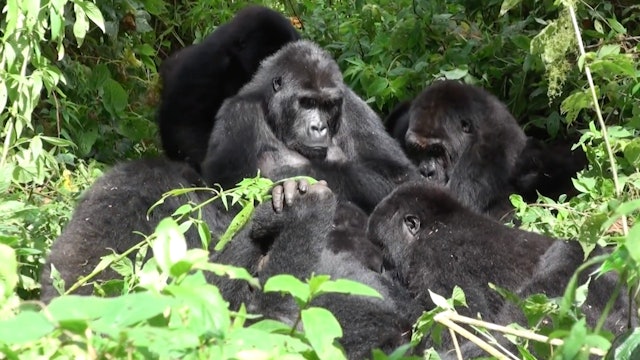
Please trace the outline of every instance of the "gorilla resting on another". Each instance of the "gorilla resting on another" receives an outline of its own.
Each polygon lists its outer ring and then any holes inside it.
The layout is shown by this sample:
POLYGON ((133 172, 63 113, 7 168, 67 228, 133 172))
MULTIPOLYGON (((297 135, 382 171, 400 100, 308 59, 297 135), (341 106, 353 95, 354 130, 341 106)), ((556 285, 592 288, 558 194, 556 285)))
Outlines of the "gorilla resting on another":
MULTIPOLYGON (((342 294, 329 294, 320 296, 313 304, 330 310, 337 318, 343 330, 343 338, 338 340, 344 347, 350 359, 370 358, 372 349, 379 347, 387 353, 410 341, 412 325, 421 312, 404 289, 395 285, 380 273, 369 269, 368 259, 359 258, 358 241, 353 242, 350 237, 342 237, 342 246, 336 246, 335 231, 341 232, 345 229, 336 229, 333 225, 338 205, 335 195, 324 185, 319 183, 309 186, 307 191, 297 191, 290 205, 285 205, 282 211, 276 211, 268 204, 259 205, 254 214, 253 221, 252 241, 260 243, 269 248, 268 254, 264 261, 259 274, 262 284, 271 276, 279 274, 291 274, 303 281, 313 274, 329 274, 333 280, 340 278, 350 279, 369 285, 382 295, 383 299, 342 294)), ((294 300, 288 296, 284 299, 282 295, 271 293, 265 294, 259 293, 249 310, 260 313, 293 325, 297 318, 299 310, 294 300)), ((357 233, 355 225, 352 233, 357 233)))
MULTIPOLYGON (((455 285, 459 285, 466 294, 468 308, 459 310, 462 314, 473 317, 480 313, 483 320, 504 324, 516 322, 526 325, 526 320, 516 307, 505 302, 499 294, 489 288, 488 283, 492 283, 525 296, 541 292, 551 297, 561 297, 572 274, 583 262, 583 251, 578 243, 551 239, 537 234, 507 227, 467 209, 440 187, 421 183, 403 184, 379 204, 369 218, 368 237, 383 248, 385 267, 396 281, 405 286, 422 307, 427 310, 434 307, 427 290, 449 297, 455 285)), ((615 285, 615 277, 608 275, 591 281, 587 302, 583 308, 588 320, 593 325, 601 313, 615 285)), ((619 299, 607 325, 609 330, 620 332, 627 314, 624 299, 619 299)), ((466 357, 481 355, 471 343, 464 346, 466 357)))
POLYGON ((402 103, 387 117, 386 124, 389 130, 401 144, 408 156, 419 168, 422 175, 430 181, 447 186, 463 204, 478 212, 500 217, 512 209, 507 197, 511 193, 525 193, 530 199, 537 191, 544 191, 550 196, 572 189, 570 178, 581 168, 572 165, 566 170, 559 170, 555 167, 569 165, 566 153, 561 160, 533 139, 528 139, 504 104, 495 97, 481 88, 454 81, 436 81, 411 102, 402 103))
POLYGON ((163 63, 160 70, 163 86, 157 117, 163 147, 167 156, 175 160, 185 160, 198 169, 206 153, 208 140, 212 129, 215 115, 225 98, 235 95, 244 84, 249 81, 263 59, 274 53, 285 44, 300 39, 299 35, 289 20, 277 12, 261 6, 250 6, 241 10, 231 21, 220 26, 201 43, 184 48, 171 56, 163 63))
POLYGON ((344 84, 339 68, 329 54, 311 42, 301 40, 287 45, 263 62, 252 80, 235 96, 226 100, 217 115, 206 158, 202 165, 203 174, 208 184, 219 183, 223 188, 231 186, 243 178, 255 176, 257 169, 264 176, 275 179, 299 175, 306 175, 325 180, 342 200, 348 200, 368 212, 399 184, 409 179, 419 179, 419 174, 398 145, 385 131, 379 118, 359 97, 344 84))

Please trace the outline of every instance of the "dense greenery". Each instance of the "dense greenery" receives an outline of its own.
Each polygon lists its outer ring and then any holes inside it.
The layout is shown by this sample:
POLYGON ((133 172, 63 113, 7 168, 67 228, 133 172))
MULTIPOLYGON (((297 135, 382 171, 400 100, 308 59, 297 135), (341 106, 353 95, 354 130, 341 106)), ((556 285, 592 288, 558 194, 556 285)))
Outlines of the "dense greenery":
MULTIPOLYGON (((280 358, 284 356, 333 359, 340 357, 333 341, 342 331, 326 310, 308 306, 313 297, 328 291, 356 292, 375 296, 369 290, 319 276, 302 283, 287 277, 274 278, 262 290, 291 292, 300 306, 305 335, 276 322, 264 321, 245 328, 246 312, 230 313, 216 288, 205 283, 201 272, 188 274, 189 269, 211 271, 256 282, 242 270, 208 263, 203 249, 186 250, 178 223, 170 219, 160 224, 153 243, 154 260, 143 267, 120 259, 110 259, 128 283, 118 285, 124 295, 113 299, 61 297, 42 312, 38 299, 39 275, 47 250, 69 218, 76 199, 110 163, 159 153, 153 112, 158 99, 158 66, 169 53, 200 40, 245 5, 245 1, 77 0, 8 0, 0 3, 0 134, 0 352, 9 358, 52 357, 145 357, 280 358), (128 292, 134 284, 148 292, 128 292)), ((411 98, 436 78, 462 79, 489 89, 506 103, 528 133, 547 139, 567 138, 586 151, 590 166, 573 182, 580 195, 570 200, 541 198, 538 204, 526 205, 517 195, 512 198, 524 227, 559 237, 579 239, 586 249, 605 244, 613 245, 616 251, 601 259, 600 272, 616 271, 632 292, 620 295, 636 297, 640 266, 640 71, 640 6, 633 0, 574 2, 570 0, 497 0, 481 1, 379 0, 372 2, 345 0, 263 1, 287 14, 300 25, 302 36, 316 41, 336 56, 348 83, 382 115, 401 100, 411 98)), ((586 325, 572 305, 584 298, 582 284, 572 283, 563 299, 546 299, 539 296, 520 302, 536 332, 566 341, 552 353, 559 359, 587 359, 583 344, 607 351, 613 338, 586 325), (543 324, 538 322, 542 314, 549 314, 554 321, 543 324)), ((418 325, 422 331, 441 328, 443 314, 451 314, 452 304, 464 304, 463 294, 456 292, 436 301, 441 307, 423 317, 418 325)), ((640 345, 639 329, 617 343, 616 358, 627 359, 640 345)), ((531 356, 521 347, 522 357, 531 356)), ((401 357, 401 350, 388 358, 401 357)))

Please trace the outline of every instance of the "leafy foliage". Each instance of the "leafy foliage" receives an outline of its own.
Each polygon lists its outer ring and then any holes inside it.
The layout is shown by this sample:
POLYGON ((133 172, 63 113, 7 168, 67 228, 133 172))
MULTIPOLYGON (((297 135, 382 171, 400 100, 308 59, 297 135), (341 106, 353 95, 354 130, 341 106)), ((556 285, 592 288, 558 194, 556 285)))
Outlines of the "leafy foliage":
MULTIPOLYGON (((319 275, 305 282, 284 278, 273 279, 268 288, 292 294, 299 304, 305 335, 286 325, 266 320, 246 326, 247 311, 230 312, 216 288, 203 282, 202 270, 242 279, 257 285, 246 271, 208 262, 205 249, 185 249, 181 233, 185 227, 196 226, 206 249, 212 238, 206 224, 198 219, 196 206, 187 203, 161 224, 154 236, 130 251, 154 251, 154 259, 143 265, 115 255, 105 258, 99 268, 114 267, 124 278, 112 284, 103 284, 103 293, 120 295, 109 299, 63 296, 44 309, 22 300, 38 298, 40 268, 50 246, 68 220, 76 198, 102 173, 106 163, 158 153, 153 111, 159 88, 157 68, 166 56, 179 48, 199 41, 248 2, 215 0, 170 2, 155 0, 46 0, 32 1, 6 0, 0 18, 0 306, 0 351, 8 358, 105 355, 139 357, 332 358, 340 356, 334 341, 341 333, 330 313, 309 306, 310 300, 324 291, 343 291, 345 283, 319 275)), ((629 289, 637 289, 640 272, 640 143, 637 136, 640 129, 640 6, 633 0, 598 2, 507 0, 476 1, 378 0, 374 2, 334 0, 262 1, 287 13, 300 25, 303 36, 321 44, 335 55, 348 83, 382 115, 402 100, 411 98, 436 78, 459 79, 485 87, 503 100, 529 133, 544 138, 569 138, 588 155, 589 165, 573 182, 580 195, 569 200, 542 198, 528 206, 517 196, 511 197, 525 228, 559 237, 579 239, 586 250, 604 244, 614 247, 610 255, 600 259, 599 274, 615 270, 629 289), (594 80, 590 86, 586 69, 594 80)), ((536 296, 521 300, 499 288, 502 294, 522 307, 533 329, 565 341, 552 355, 556 358, 585 358, 584 345, 607 349, 613 340, 586 325, 574 306, 583 295, 584 286, 573 281, 562 300, 536 296), (552 316, 551 328, 537 327, 541 316, 552 316)), ((257 177, 226 191, 214 189, 214 197, 245 207, 218 245, 225 246, 272 184, 257 177)), ((640 335, 636 329, 617 341, 612 356, 622 360, 638 354, 640 335)), ((442 333, 434 311, 423 316, 416 328, 421 332, 442 333)), ((402 357, 406 348, 387 356, 391 360, 402 357)), ((350 283, 347 287, 362 294, 370 293, 350 283)), ((526 348, 520 347, 522 357, 533 358, 526 348)), ((375 359, 388 358, 376 351, 375 359)))

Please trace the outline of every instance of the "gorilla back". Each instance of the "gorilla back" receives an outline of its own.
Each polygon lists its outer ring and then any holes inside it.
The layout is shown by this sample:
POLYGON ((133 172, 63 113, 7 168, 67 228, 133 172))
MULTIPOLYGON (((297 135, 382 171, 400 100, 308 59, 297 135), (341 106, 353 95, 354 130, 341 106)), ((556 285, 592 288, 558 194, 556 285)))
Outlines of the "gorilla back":
POLYGON ((277 12, 261 6, 250 6, 243 9, 229 22, 220 26, 200 44, 192 45, 174 54, 163 63, 161 69, 163 88, 160 107, 157 116, 163 148, 168 157, 175 160, 185 160, 198 169, 206 153, 208 141, 216 113, 225 98, 235 95, 244 84, 249 81, 263 59, 274 53, 285 44, 300 39, 299 35, 289 20, 277 12))
MULTIPOLYGON (((87 275, 98 265, 101 257, 115 252, 122 253, 144 239, 140 235, 135 235, 134 231, 151 234, 160 220, 171 215, 179 206, 190 201, 198 203, 206 199, 204 194, 193 192, 177 197, 169 197, 147 217, 147 211, 165 192, 175 188, 197 186, 202 186, 198 174, 188 165, 159 158, 138 160, 118 164, 95 182, 86 192, 78 203, 71 219, 60 236, 53 244, 41 276, 41 299, 46 302, 58 295, 50 278, 52 264, 59 271, 67 287, 76 282, 79 277, 87 275)), ((231 215, 212 206, 203 208, 203 217, 214 234, 222 234, 230 220, 231 215)), ((201 243, 195 230, 191 230, 186 233, 189 246, 194 247, 201 243)), ((112 270, 106 268, 94 280, 101 281, 119 277, 112 270)), ((91 294, 93 287, 89 284, 78 289, 74 294, 91 294)))

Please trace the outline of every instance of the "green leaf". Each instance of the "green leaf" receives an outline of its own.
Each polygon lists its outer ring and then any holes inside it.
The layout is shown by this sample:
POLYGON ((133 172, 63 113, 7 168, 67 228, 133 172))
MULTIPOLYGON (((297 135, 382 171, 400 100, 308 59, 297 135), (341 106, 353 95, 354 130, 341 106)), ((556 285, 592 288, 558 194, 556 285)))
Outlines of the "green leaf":
POLYGON ((625 338, 623 343, 615 349, 614 356, 614 360, 619 360, 636 359, 640 358, 640 327, 637 327, 621 337, 625 338))
POLYGON ((254 205, 253 202, 248 202, 240 212, 235 216, 223 235, 221 236, 214 249, 216 251, 221 251, 228 242, 236 235, 249 220, 254 209, 254 205))
POLYGON ((299 306, 302 307, 310 301, 311 292, 310 291, 309 286, 293 276, 288 274, 281 274, 269 278, 264 285, 264 292, 282 292, 290 294, 293 296, 299 306))
POLYGON ((75 21, 73 27, 73 32, 76 39, 78 43, 79 48, 82 44, 86 34, 89 28, 89 22, 87 21, 87 17, 83 8, 78 3, 74 3, 75 21))
POLYGON ((613 30, 619 34, 625 34, 628 32, 627 31, 622 24, 615 19, 613 18, 607 18, 607 21, 613 30))
POLYGON ((501 6, 500 12, 500 16, 502 16, 515 7, 521 3, 521 0, 504 0, 501 6))
POLYGON ((10 246, 0 243, 0 300, 8 298, 12 294, 15 287, 18 282, 18 267, 15 250, 10 246))
POLYGON ((636 263, 640 263, 640 223, 636 223, 629 231, 625 244, 630 256, 636 263))
POLYGON ((452 308, 444 297, 435 293, 431 292, 431 290, 429 290, 429 292, 431 299, 435 305, 443 309, 450 309, 452 308))
POLYGON ((110 78, 105 81, 103 88, 103 96, 102 100, 103 104, 107 110, 112 114, 110 115, 116 116, 120 113, 125 109, 128 102, 128 96, 126 92, 118 82, 110 78))
MULTIPOLYGON (((240 267, 236 267, 231 265, 210 263, 194 263, 194 269, 198 269, 206 271, 212 272, 219 276, 226 276, 232 279, 241 279, 246 281, 255 288, 260 288, 258 280, 252 276, 246 269, 240 267)), ((198 250, 196 249, 192 249, 189 251, 198 250)))
POLYGON ((155 229, 156 238, 152 244, 153 253, 158 265, 165 274, 176 275, 171 272, 172 266, 185 257, 187 250, 187 245, 183 234, 180 230, 178 224, 171 218, 163 218, 155 229))
POLYGON ((54 325, 48 320, 44 314, 31 311, 24 311, 13 318, 0 322, 0 343, 7 344, 20 344, 38 340, 54 330, 54 325))
POLYGON ((103 17, 100 11, 97 6, 93 3, 88 1, 80 1, 75 3, 82 7, 87 16, 94 24, 100 28, 103 33, 105 33, 105 22, 103 17))
POLYGON ((623 151, 625 159, 635 168, 640 168, 640 139, 635 139, 625 146, 623 151))
POLYGON ((334 281, 328 281, 321 284, 319 288, 317 293, 318 295, 328 293, 340 293, 356 295, 368 296, 380 298, 382 299, 382 295, 374 289, 368 286, 358 282, 350 280, 344 279, 338 279, 334 281))
POLYGON ((325 359, 329 360, 338 359, 346 359, 344 354, 334 343, 334 339, 342 337, 342 330, 340 325, 331 312, 322 308, 313 307, 300 311, 306 337, 320 360, 325 359))
POLYGON ((389 84, 388 80, 385 78, 377 78, 374 82, 369 85, 367 89, 367 93, 372 96, 376 96, 382 94, 383 90, 387 88, 389 84))

